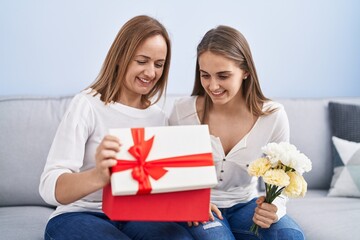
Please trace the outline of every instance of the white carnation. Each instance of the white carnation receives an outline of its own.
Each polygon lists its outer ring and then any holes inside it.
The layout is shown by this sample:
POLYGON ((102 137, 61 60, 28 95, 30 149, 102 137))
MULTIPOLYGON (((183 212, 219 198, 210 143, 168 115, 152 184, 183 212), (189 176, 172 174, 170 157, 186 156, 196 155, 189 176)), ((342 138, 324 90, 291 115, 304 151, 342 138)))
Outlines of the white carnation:
POLYGON ((281 164, 288 167, 293 169, 302 175, 303 173, 311 170, 312 166, 310 159, 308 158, 302 153, 293 145, 287 142, 282 142, 280 143, 270 143, 263 147, 262 150, 271 163, 273 168, 277 168, 279 164, 281 164))

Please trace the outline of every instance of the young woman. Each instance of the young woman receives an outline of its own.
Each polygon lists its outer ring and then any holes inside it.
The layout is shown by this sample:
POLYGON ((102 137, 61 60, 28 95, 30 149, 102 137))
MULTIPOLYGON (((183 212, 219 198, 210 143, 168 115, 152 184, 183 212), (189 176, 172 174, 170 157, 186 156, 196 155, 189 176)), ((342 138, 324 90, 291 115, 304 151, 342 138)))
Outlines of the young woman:
POLYGON ((163 25, 153 18, 146 16, 137 16, 130 20, 121 28, 110 49, 97 79, 88 89, 76 95, 72 101, 60 124, 55 137, 42 175, 39 189, 42 197, 50 204, 58 206, 50 218, 45 231, 45 239, 98 239, 192 239, 191 235, 177 223, 149 222, 127 222, 111 221, 102 211, 102 188, 110 182, 110 173, 109 168, 116 164, 115 156, 121 147, 120 140, 111 136, 106 136, 109 128, 124 127, 142 127, 167 125, 167 120, 163 111, 154 104, 161 96, 165 90, 168 76, 171 55, 170 40, 167 32, 163 25), (155 101, 151 101, 153 97, 157 97, 155 101))
POLYGON ((220 26, 207 32, 198 46, 197 51, 196 74, 192 96, 180 99, 175 103, 174 108, 169 120, 171 125, 208 124, 212 140, 213 155, 218 177, 218 185, 212 189, 211 198, 210 221, 205 223, 192 222, 188 229, 196 239, 206 240, 211 239, 278 239, 304 239, 303 233, 294 221, 286 215, 285 198, 278 198, 271 204, 265 203, 263 196, 258 198, 257 179, 247 174, 247 164, 261 156, 261 147, 270 142, 289 141, 289 126, 287 116, 283 106, 266 98, 262 93, 249 46, 243 35, 235 29, 227 26, 220 26), (258 237, 249 230, 253 222, 261 226, 258 237))

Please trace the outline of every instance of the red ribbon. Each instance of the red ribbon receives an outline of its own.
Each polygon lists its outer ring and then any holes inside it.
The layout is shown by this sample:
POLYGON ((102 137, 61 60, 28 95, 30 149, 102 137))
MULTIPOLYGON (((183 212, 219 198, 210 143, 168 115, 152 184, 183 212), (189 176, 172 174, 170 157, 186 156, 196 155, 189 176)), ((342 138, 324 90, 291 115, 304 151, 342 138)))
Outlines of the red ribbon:
POLYGON ((152 147, 154 139, 154 136, 147 140, 144 140, 144 128, 132 128, 131 131, 134 145, 128 149, 128 152, 135 157, 136 161, 117 159, 117 164, 110 170, 113 172, 117 172, 132 169, 132 177, 140 183, 137 195, 150 193, 152 189, 149 177, 150 175, 153 179, 157 180, 164 176, 167 171, 164 167, 188 167, 209 166, 213 166, 212 153, 207 153, 188 155, 160 159, 149 161, 145 161, 152 147))

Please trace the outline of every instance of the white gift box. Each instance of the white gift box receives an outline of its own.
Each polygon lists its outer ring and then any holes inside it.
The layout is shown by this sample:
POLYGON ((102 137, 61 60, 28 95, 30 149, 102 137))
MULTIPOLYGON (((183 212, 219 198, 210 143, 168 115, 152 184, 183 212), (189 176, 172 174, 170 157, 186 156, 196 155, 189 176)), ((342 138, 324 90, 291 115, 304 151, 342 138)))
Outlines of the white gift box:
POLYGON ((134 195, 139 194, 140 185, 140 181, 133 178, 133 174, 134 169, 139 167, 137 158, 129 152, 136 141, 143 143, 145 141, 152 142, 151 148, 143 164, 145 167, 140 171, 147 172, 155 162, 161 162, 157 165, 168 171, 156 180, 151 175, 146 177, 151 186, 148 193, 156 193, 173 192, 209 188, 217 185, 217 180, 215 168, 213 164, 210 135, 207 125, 188 125, 184 126, 173 126, 137 128, 124 128, 110 129, 109 133, 119 138, 122 145, 120 150, 117 154, 118 164, 120 168, 126 165, 132 166, 119 171, 114 168, 111 177, 111 187, 113 196, 134 195), (194 159, 198 159, 195 164, 189 166, 189 162, 183 158, 190 159, 190 163, 194 159), (137 140, 135 138, 142 130, 143 139, 137 140), (174 168, 172 161, 177 160, 174 168), (134 130, 136 134, 133 136, 134 130))

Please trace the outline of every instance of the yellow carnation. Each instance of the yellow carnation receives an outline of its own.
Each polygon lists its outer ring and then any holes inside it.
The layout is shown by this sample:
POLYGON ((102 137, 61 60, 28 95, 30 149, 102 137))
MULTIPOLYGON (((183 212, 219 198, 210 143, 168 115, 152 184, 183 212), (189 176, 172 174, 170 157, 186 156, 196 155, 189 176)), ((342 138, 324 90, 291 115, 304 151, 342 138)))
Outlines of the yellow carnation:
POLYGON ((304 196, 306 192, 307 188, 307 184, 303 177, 295 172, 289 172, 287 173, 290 179, 290 183, 284 190, 284 194, 288 196, 289 197, 297 197, 304 196))
POLYGON ((277 186, 287 186, 289 183, 289 177, 285 172, 284 170, 280 169, 270 169, 264 174, 263 179, 265 183, 277 186))
POLYGON ((302 190, 300 196, 303 197, 304 197, 307 191, 307 183, 302 175, 301 178, 303 183, 302 186, 302 190))
POLYGON ((264 175, 266 171, 267 171, 270 169, 271 165, 270 161, 266 158, 260 158, 256 160, 249 164, 248 171, 249 175, 259 177, 264 175))

